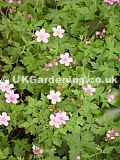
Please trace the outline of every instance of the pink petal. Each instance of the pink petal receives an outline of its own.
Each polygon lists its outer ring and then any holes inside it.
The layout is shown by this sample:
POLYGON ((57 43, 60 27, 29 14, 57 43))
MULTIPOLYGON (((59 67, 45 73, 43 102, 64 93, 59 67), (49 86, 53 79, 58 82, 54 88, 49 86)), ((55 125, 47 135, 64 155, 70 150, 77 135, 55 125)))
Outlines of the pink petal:
POLYGON ((55 117, 52 113, 50 116, 50 119, 54 119, 55 117))
POLYGON ((114 137, 109 138, 112 140, 113 140, 116 138, 114 137))
POLYGON ((39 33, 44 35, 45 33, 45 29, 42 28, 40 31, 41 32, 39 33))
POLYGON ((69 66, 71 64, 69 62, 65 62, 65 66, 69 66))
POLYGON ((61 102, 61 98, 59 97, 57 100, 57 102, 61 102))
POLYGON ((48 39, 47 38, 43 38, 43 40, 41 40, 45 43, 48 43, 48 39))
POLYGON ((11 96, 7 93, 5 93, 5 98, 9 98, 11 96))
POLYGON ((63 34, 59 34, 59 38, 63 38, 63 34))
POLYGON ((10 120, 10 116, 6 116, 6 120, 9 121, 10 120))
POLYGON ((48 99, 52 99, 51 95, 50 94, 48 95, 47 96, 48 99))
POLYGON ((49 38, 50 36, 50 34, 48 33, 46 33, 46 38, 49 38))
POLYGON ((116 131, 115 136, 119 136, 119 132, 118 134, 116 131))
POLYGON ((49 121, 49 123, 52 127, 55 123, 53 121, 49 121))
POLYGON ((39 37, 36 38, 37 42, 41 42, 43 40, 39 37))
POLYGON ((7 104, 8 103, 11 103, 11 100, 10 99, 6 99, 7 104))
POLYGON ((60 29, 61 31, 61 26, 59 24, 57 27, 58 31, 60 29))
POLYGON ((64 64, 64 62, 61 58, 60 63, 60 64, 64 64))
POLYGON ((17 102, 17 100, 15 99, 11 101, 13 102, 12 103, 16 104, 17 102))
POLYGON ((106 32, 105 27, 102 32, 105 33, 106 32))
POLYGON ((100 32, 96 31, 96 35, 100 35, 100 32))
POLYGON ((8 122, 6 122, 2 123, 6 126, 8 126, 8 122))
POLYGON ((55 33, 56 29, 54 26, 52 29, 55 33))
POLYGON ((53 36, 55 36, 56 38, 57 34, 56 31, 55 33, 54 31, 53 36))
POLYGON ((64 56, 68 58, 69 57, 69 53, 67 51, 64 56))
POLYGON ((73 58, 71 56, 69 59, 69 62, 72 62, 73 60, 73 58))
POLYGON ((5 116, 6 118, 7 113, 6 112, 2 112, 2 116, 5 116))
POLYGON ((56 128, 59 128, 60 126, 59 122, 58 124, 57 122, 55 125, 56 128))
POLYGON ((61 29, 61 33, 64 33, 66 31, 63 29, 61 29))
POLYGON ((5 80, 5 84, 8 84, 9 86, 9 80, 5 80))
POLYGON ((52 90, 50 91, 50 95, 54 96, 55 92, 56 91, 52 90))
POLYGON ((51 103, 54 104, 56 104, 56 100, 54 100, 52 99, 51 103))
POLYGON ((19 98, 19 94, 14 94, 14 96, 17 100, 19 98))
POLYGON ((58 90, 56 93, 57 96, 60 96, 61 94, 58 90))

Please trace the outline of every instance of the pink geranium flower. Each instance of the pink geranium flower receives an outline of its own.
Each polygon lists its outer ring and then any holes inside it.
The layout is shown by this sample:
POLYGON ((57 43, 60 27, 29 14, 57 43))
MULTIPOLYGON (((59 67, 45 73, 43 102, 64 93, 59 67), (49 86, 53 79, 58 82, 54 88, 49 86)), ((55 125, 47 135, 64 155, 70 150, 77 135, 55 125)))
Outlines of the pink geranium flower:
POLYGON ((37 36, 37 40, 36 38, 37 42, 41 42, 48 43, 48 39, 50 36, 50 34, 45 32, 45 29, 42 28, 40 31, 36 31, 35 35, 37 36))
POLYGON ((32 14, 28 13, 27 16, 27 18, 31 20, 32 18, 32 14))
POLYGON ((54 127, 58 128, 62 125, 67 123, 65 122, 70 119, 69 118, 66 114, 66 112, 62 112, 60 111, 56 113, 54 114, 56 115, 51 114, 50 117, 50 119, 49 124, 52 126, 56 126, 54 127))
POLYGON ((119 133, 117 132, 116 131, 113 127, 112 129, 107 131, 106 136, 107 139, 110 140, 114 140, 115 138, 115 137, 119 136, 119 133))
POLYGON ((21 4, 21 0, 17 0, 16 2, 17 4, 21 4))
POLYGON ((96 31, 96 35, 100 37, 101 39, 104 38, 104 35, 106 31, 105 28, 100 32, 101 31, 96 31))
POLYGON ((118 62, 120 62, 120 56, 118 59, 118 62))
POLYGON ((15 2, 14 1, 18 4, 21 4, 21 0, 7 0, 9 1, 7 2, 11 4, 15 2))
POLYGON ((90 40, 86 40, 85 43, 85 44, 90 45, 91 44, 90 40))
POLYGON ((96 88, 94 88, 90 85, 92 84, 87 84, 87 86, 82 88, 84 89, 83 90, 91 95, 93 95, 93 94, 96 90, 96 88))
POLYGON ((66 124, 66 121, 70 119, 68 118, 70 117, 66 116, 66 112, 60 112, 62 111, 56 113, 56 117, 60 125, 65 124, 66 124))
POLYGON ((61 96, 60 98, 61 94, 59 91, 55 93, 55 91, 53 90, 51 90, 49 95, 47 95, 47 98, 50 99, 52 104, 56 104, 56 102, 61 102, 61 96))
POLYGON ((50 115, 50 119, 49 123, 51 126, 55 126, 57 128, 61 127, 60 126, 60 124, 57 118, 57 117, 52 114, 50 115))
POLYGON ((80 156, 78 156, 73 159, 75 160, 80 160, 81 159, 80 156))
POLYGON ((114 0, 105 0, 103 1, 111 5, 113 4, 114 0))
POLYGON ((115 99, 115 95, 113 94, 111 94, 107 96, 107 101, 110 102, 111 102, 115 99))
POLYGON ((48 68, 49 67, 57 66, 58 64, 58 62, 54 59, 48 64, 48 68))
POLYGON ((65 66, 69 66, 72 61, 73 63, 73 58, 71 57, 69 57, 69 53, 66 52, 65 54, 61 54, 60 56, 61 60, 60 58, 60 64, 64 64, 65 66))
POLYGON ((52 29, 54 33, 52 34, 56 37, 63 38, 63 33, 65 32, 64 28, 63 30, 59 24, 56 28, 54 26, 52 29))
POLYGON ((50 68, 58 65, 58 62, 54 59, 52 60, 51 61, 48 65, 47 63, 43 69, 45 71, 49 71, 50 68))
POLYGON ((8 126, 8 121, 10 120, 10 116, 9 115, 8 117, 6 112, 2 112, 2 115, 0 115, 0 125, 8 126))
POLYGON ((115 2, 117 2, 119 5, 120 1, 120 0, 105 0, 103 1, 111 5, 115 2))
POLYGON ((42 148, 36 147, 38 146, 33 145, 32 150, 34 154, 43 154, 44 153, 44 149, 42 148))
POLYGON ((12 103, 16 104, 17 102, 18 97, 19 99, 19 94, 15 94, 14 91, 12 91, 8 93, 5 93, 6 102, 8 103, 12 103))
POLYGON ((14 2, 14 0, 8 0, 8 4, 9 2, 10 4, 14 2))
POLYGON ((9 80, 5 80, 5 82, 0 82, 0 90, 4 92, 8 92, 7 93, 11 91, 12 88, 13 90, 14 86, 14 85, 9 83, 9 80))

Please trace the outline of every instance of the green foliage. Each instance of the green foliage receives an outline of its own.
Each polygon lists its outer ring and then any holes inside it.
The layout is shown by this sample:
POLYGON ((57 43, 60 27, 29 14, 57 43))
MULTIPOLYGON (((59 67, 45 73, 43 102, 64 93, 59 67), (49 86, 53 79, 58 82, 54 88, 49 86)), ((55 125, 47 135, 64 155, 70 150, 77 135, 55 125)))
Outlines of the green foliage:
POLYGON ((5 112, 9 114, 11 118, 8 127, 0 125, 0 160, 66 160, 68 159, 73 160, 78 156, 83 160, 120 160, 120 137, 116 137, 116 139, 111 141, 106 138, 106 132, 114 127, 119 134, 120 132, 120 60, 118 61, 120 57, 120 6, 116 4, 110 5, 101 0, 28 0, 24 1, 19 5, 15 3, 10 5, 7 0, 0 0, 0 48, 0 78, 10 79, 10 82, 13 83, 13 76, 28 76, 24 83, 20 79, 20 82, 15 84, 15 90, 20 96, 19 100, 17 104, 9 104, 5 102, 5 98, 3 92, 0 93, 0 113, 5 112), (83 84, 69 83, 65 83, 59 87, 57 83, 26 83, 30 76, 40 78, 50 78, 53 76, 56 78, 65 78, 70 77, 79 78, 83 78, 87 81, 85 85, 89 83, 89 78, 98 78, 103 79, 101 83, 95 82, 91 84, 96 88, 96 92, 90 95, 83 91, 83 84), (69 121, 58 129, 49 125, 50 115, 59 110, 65 111, 69 117, 69 121), (45 65, 51 62, 52 59, 60 60, 60 54, 69 52, 74 61, 69 67, 60 64, 45 71, 45 65), (50 34, 49 43, 38 43, 34 33, 44 27, 50 34), (52 106, 47 98, 50 90, 60 91, 62 96, 62 101, 52 106), (53 36, 52 27, 55 27, 60 24, 65 31, 64 37, 60 39, 53 36), (33 144, 44 149, 44 153, 40 155, 33 154, 32 149, 33 144), (102 30, 104 27, 106 31, 104 38, 100 39, 95 33, 102 30), (106 83, 106 78, 117 77, 117 83, 106 83), (111 102, 106 101, 109 94, 115 94, 115 100, 111 102), (10 13, 10 7, 16 7, 16 13, 10 13), (32 19, 27 18, 28 13, 32 14, 32 19), (89 46, 85 42, 89 39, 91 43, 89 46))

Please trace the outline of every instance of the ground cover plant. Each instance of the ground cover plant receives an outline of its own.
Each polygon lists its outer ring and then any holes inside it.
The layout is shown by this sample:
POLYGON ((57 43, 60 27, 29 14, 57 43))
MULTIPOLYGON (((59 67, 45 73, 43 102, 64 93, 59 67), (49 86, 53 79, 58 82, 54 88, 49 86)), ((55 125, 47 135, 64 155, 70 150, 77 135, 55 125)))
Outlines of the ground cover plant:
POLYGON ((120 72, 120 0, 0 0, 0 79, 1 77, 0 86, 0 159, 3 160, 93 160, 120 160, 120 80, 119 76, 120 72))

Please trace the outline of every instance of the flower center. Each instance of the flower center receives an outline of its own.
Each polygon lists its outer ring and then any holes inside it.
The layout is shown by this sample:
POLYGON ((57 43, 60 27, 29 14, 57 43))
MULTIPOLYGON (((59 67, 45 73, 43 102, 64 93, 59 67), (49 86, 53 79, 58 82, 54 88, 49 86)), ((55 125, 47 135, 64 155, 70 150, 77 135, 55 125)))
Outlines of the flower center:
POLYGON ((13 101, 14 99, 14 97, 12 96, 10 96, 10 100, 13 101))
POLYGON ((66 58, 65 56, 63 59, 64 62, 67 62, 68 60, 67 56, 66 58))
POLYGON ((44 39, 44 35, 40 35, 40 38, 43 39, 44 39))
POLYGON ((5 85, 5 89, 8 90, 9 88, 9 86, 7 85, 5 85))
POLYGON ((60 35, 61 34, 60 31, 57 31, 57 35, 60 35))
POLYGON ((53 99, 56 100, 57 98, 56 94, 55 96, 54 94, 53 99))

